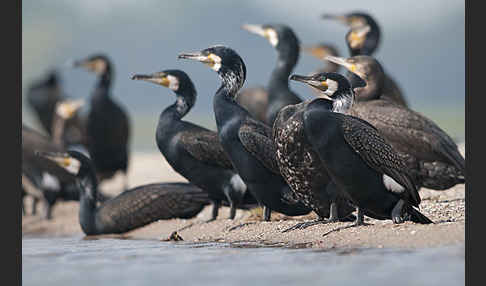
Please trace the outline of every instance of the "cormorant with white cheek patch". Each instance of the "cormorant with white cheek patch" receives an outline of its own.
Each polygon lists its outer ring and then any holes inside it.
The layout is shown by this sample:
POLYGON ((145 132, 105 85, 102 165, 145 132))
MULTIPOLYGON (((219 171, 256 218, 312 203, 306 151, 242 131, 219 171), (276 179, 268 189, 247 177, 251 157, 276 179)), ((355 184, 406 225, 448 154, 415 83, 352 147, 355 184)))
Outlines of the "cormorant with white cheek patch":
POLYGON ((186 183, 157 183, 141 186, 128 190, 98 206, 96 200, 98 189, 98 184, 93 164, 89 158, 77 151, 70 151, 66 153, 38 152, 37 155, 58 165, 75 177, 80 193, 79 221, 81 228, 86 235, 93 235, 117 233, 123 233, 162 219, 182 218, 187 219, 196 216, 209 202, 206 193, 193 185, 186 183))
MULTIPOLYGON (((351 56, 366 55, 371 56, 377 49, 380 43, 381 37, 380 29, 376 21, 369 14, 361 12, 355 12, 343 15, 336 15, 326 14, 322 16, 325 19, 337 20, 350 28, 345 38, 351 56)), ((389 100, 397 104, 404 106, 408 106, 407 101, 404 96, 398 85, 389 75, 385 74, 384 81, 383 99, 389 100)), ((359 83, 360 80, 352 73, 348 73, 347 76, 352 86, 359 83)), ((361 100, 361 98, 356 98, 357 102, 361 100)))
POLYGON ((230 160, 221 145, 217 133, 189 122, 181 120, 193 106, 196 100, 196 90, 189 76, 181 70, 166 70, 147 75, 134 75, 132 79, 150 82, 170 88, 177 96, 176 102, 164 110, 160 115, 156 133, 156 140, 159 150, 167 160, 173 169, 195 185, 206 191, 213 202, 213 210, 211 220, 216 220, 222 200, 227 200, 230 205, 230 218, 234 219, 236 212, 236 208, 243 200, 247 191, 247 186, 233 168, 230 160))
POLYGON ((86 129, 88 140, 88 146, 89 153, 94 163, 97 175, 99 181, 113 177, 119 171, 123 172, 124 176, 124 189, 128 189, 127 173, 129 158, 130 122, 127 112, 117 103, 112 99, 110 91, 114 75, 112 64, 108 57, 100 54, 91 56, 85 59, 74 62, 74 67, 81 67, 98 75, 98 81, 91 99, 90 110, 87 118, 86 129))
POLYGON ((276 151, 272 139, 272 128, 252 118, 247 111, 236 103, 235 99, 246 78, 246 67, 240 56, 232 49, 222 46, 213 46, 200 52, 179 54, 179 58, 195 60, 204 63, 217 72, 222 81, 222 85, 217 91, 213 100, 213 104, 220 141, 224 149, 229 156, 233 165, 259 203, 264 206, 264 220, 268 221, 272 210, 288 215, 303 215, 308 213, 312 210, 294 198, 292 192, 281 176, 276 161, 276 151))
POLYGON ((302 101, 289 87, 288 77, 296 65, 299 57, 300 49, 299 40, 291 28, 285 25, 279 24, 271 24, 267 25, 243 25, 243 29, 266 38, 277 51, 278 57, 276 66, 272 72, 269 82, 266 88, 268 95, 268 99, 266 115, 266 123, 272 127, 279 111, 284 107, 291 104, 297 104, 302 101))
POLYGON ((327 171, 332 182, 335 186, 332 191, 346 198, 357 207, 358 213, 355 225, 364 225, 364 214, 379 219, 392 219, 394 223, 400 223, 407 219, 424 224, 433 222, 413 207, 419 207, 421 199, 413 182, 407 171, 407 167, 398 154, 386 141, 373 126, 363 120, 345 114, 353 104, 354 95, 348 80, 342 75, 335 73, 323 73, 310 76, 293 75, 290 79, 305 83, 323 92, 322 96, 309 103, 303 113, 303 129, 309 144, 320 159, 321 163, 327 171))
POLYGON ((356 96, 361 99, 349 110, 349 114, 364 119, 378 129, 384 138, 398 151, 405 161, 417 187, 424 187, 436 190, 444 190, 461 183, 465 183, 465 160, 460 153, 456 144, 443 130, 432 121, 424 116, 406 107, 395 104, 382 98, 384 79, 383 69, 377 60, 369 56, 356 56, 349 58, 328 57, 328 59, 343 66, 361 78, 366 82, 366 86, 353 88, 356 96))

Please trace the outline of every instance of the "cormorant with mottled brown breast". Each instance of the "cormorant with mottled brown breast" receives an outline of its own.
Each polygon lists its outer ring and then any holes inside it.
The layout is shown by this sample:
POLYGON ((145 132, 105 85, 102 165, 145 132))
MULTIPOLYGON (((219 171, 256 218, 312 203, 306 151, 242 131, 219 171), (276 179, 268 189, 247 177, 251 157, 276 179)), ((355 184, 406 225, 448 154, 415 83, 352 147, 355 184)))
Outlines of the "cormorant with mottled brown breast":
POLYGON ((272 127, 279 111, 284 107, 291 104, 297 104, 302 101, 289 87, 288 77, 296 65, 299 57, 300 49, 299 40, 291 28, 285 25, 279 24, 272 24, 270 25, 243 25, 242 27, 246 30, 266 38, 277 51, 278 57, 276 66, 272 72, 269 82, 266 88, 268 95, 268 99, 265 123, 272 127))
POLYGON ((192 109, 196 99, 196 90, 193 83, 187 74, 180 70, 166 70, 148 75, 134 75, 131 79, 150 82, 170 88, 177 96, 176 102, 164 110, 160 115, 156 133, 157 146, 172 168, 195 185, 206 191, 213 202, 213 210, 211 220, 215 220, 222 200, 227 199, 230 204, 230 218, 234 219, 236 212, 236 208, 242 201, 247 191, 247 186, 233 168, 230 160, 220 144, 217 133, 181 119, 192 109))
POLYGON ((94 166, 89 158, 77 151, 69 151, 65 153, 50 153, 41 152, 37 155, 54 162, 75 177, 80 193, 79 223, 85 235, 92 235, 116 233, 123 233, 143 226, 161 219, 183 218, 187 219, 197 215, 209 201, 205 192, 188 183, 158 183, 140 186, 126 191, 98 206, 96 201, 98 186, 94 166))
POLYGON ((81 67, 98 75, 98 82, 91 98, 90 110, 87 119, 86 127, 88 138, 88 149, 97 173, 98 181, 111 178, 116 172, 121 171, 124 175, 124 189, 128 188, 127 172, 129 157, 130 122, 127 112, 117 103, 111 97, 110 91, 114 75, 113 67, 111 61, 104 55, 92 55, 85 59, 74 62, 74 67, 81 67))
POLYGON ((216 71, 222 80, 222 84, 214 96, 213 103, 219 138, 223 148, 229 156, 233 165, 256 199, 264 208, 264 219, 268 222, 272 210, 288 215, 303 215, 308 213, 312 210, 296 200, 289 187, 283 179, 279 171, 275 156, 275 147, 272 140, 272 128, 252 118, 247 111, 236 103, 235 99, 246 78, 246 67, 240 56, 232 49, 222 46, 213 46, 200 52, 179 54, 179 58, 195 60, 204 63, 216 71))
POLYGON ((372 124, 401 155, 405 161, 417 187, 424 187, 437 190, 444 190, 461 183, 465 183, 465 160, 460 153, 456 144, 443 130, 432 121, 424 116, 406 107, 395 104, 382 98, 384 79, 383 69, 377 60, 369 56, 356 56, 349 58, 328 57, 327 59, 343 66, 363 79, 366 83, 365 87, 354 88, 355 96, 359 99, 349 111, 351 115, 361 118, 372 124))
MULTIPOLYGON (((343 15, 335 15, 327 14, 323 15, 324 19, 336 20, 344 24, 350 28, 345 38, 351 56, 364 55, 371 56, 376 50, 380 44, 381 36, 380 28, 375 20, 369 14, 361 12, 354 12, 343 15)), ((403 106, 408 106, 407 102, 401 90, 396 82, 385 73, 383 98, 391 101, 403 106)), ((353 73, 348 73, 347 76, 353 86, 360 81, 353 73)), ((362 99, 356 98, 357 102, 362 99)))
POLYGON ((413 181, 407 172, 407 167, 398 154, 386 141, 372 125, 365 121, 345 114, 353 104, 354 95, 350 84, 344 76, 336 73, 323 73, 310 76, 292 75, 290 79, 303 82, 321 91, 322 96, 310 102, 303 113, 302 127, 310 146, 319 157, 321 163, 327 171, 332 183, 336 186, 332 190, 348 199, 351 203, 357 207, 358 214, 354 225, 364 225, 364 214, 379 219, 392 219, 394 223, 400 223, 407 219, 424 224, 433 222, 413 207, 419 207, 421 200, 413 181))

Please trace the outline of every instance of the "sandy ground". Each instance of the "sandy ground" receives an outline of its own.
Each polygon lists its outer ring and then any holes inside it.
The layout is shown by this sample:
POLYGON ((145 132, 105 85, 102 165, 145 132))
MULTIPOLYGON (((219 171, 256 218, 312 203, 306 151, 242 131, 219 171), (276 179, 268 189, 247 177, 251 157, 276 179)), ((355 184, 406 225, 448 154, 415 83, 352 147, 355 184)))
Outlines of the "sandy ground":
MULTIPOLYGON (((423 189, 420 192, 422 199, 421 212, 434 221, 434 225, 422 225, 409 222, 398 225, 393 224, 391 220, 381 221, 366 218, 368 225, 332 232, 324 236, 327 232, 350 223, 336 223, 315 225, 302 230, 296 230, 284 233, 282 231, 300 222, 311 220, 315 218, 314 214, 298 217, 287 217, 277 213, 272 213, 272 222, 261 222, 261 209, 248 210, 238 210, 234 221, 227 219, 230 209, 223 206, 216 221, 206 223, 210 216, 211 206, 206 207, 197 217, 189 220, 179 219, 159 221, 122 235, 100 236, 139 239, 151 239, 166 240, 175 230, 185 241, 202 242, 229 242, 236 245, 240 242, 295 247, 339 248, 378 247, 420 248, 459 244, 465 244, 465 185, 458 185, 448 190, 438 191, 423 189)), ((78 223, 78 202, 60 202, 53 208, 53 219, 49 221, 43 220, 40 215, 42 208, 39 203, 38 216, 27 215, 22 218, 22 236, 84 236, 78 223)), ((154 182, 186 181, 183 177, 174 172, 159 153, 134 153, 130 164, 129 183, 131 187, 154 182)), ((110 182, 101 185, 102 189, 111 194, 117 194, 121 190, 122 178, 118 176, 110 182)), ((26 200, 27 212, 30 213, 30 202, 26 200)), ((465 144, 460 144, 462 154, 465 144)))

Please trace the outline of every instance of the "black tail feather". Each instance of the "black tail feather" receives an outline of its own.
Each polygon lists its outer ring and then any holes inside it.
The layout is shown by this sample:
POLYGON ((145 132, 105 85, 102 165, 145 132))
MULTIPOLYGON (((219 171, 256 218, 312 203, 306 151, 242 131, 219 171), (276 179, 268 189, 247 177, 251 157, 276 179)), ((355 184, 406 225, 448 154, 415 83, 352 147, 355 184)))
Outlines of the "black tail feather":
POLYGON ((428 218, 420 212, 413 207, 411 206, 409 206, 407 210, 408 214, 410 214, 411 218, 412 221, 416 223, 427 224, 435 223, 433 221, 428 218))

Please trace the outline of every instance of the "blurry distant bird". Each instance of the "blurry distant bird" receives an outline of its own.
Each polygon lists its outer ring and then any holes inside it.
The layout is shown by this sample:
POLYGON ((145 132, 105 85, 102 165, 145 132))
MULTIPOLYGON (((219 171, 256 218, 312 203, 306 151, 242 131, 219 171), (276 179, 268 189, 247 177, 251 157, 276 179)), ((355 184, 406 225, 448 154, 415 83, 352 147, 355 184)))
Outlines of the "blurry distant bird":
MULTIPOLYGON (((381 34, 379 26, 372 16, 366 13, 360 12, 355 12, 343 15, 338 15, 326 14, 322 16, 325 19, 329 19, 338 21, 344 24, 350 28, 345 38, 351 56, 364 55, 371 56, 378 49, 381 39, 381 34)), ((403 106, 408 106, 407 102, 402 92, 396 82, 385 73, 384 82, 384 89, 382 98, 403 106)), ((348 76, 353 87, 359 81, 354 74, 349 73, 348 76)), ((357 101, 362 100, 357 97, 357 101)))
POLYGON ((86 128, 88 139, 87 147, 95 168, 98 180, 100 181, 113 177, 118 170, 124 173, 124 189, 128 189, 127 173, 129 157, 130 122, 127 112, 117 103, 112 99, 110 91, 114 75, 113 67, 111 61, 104 55, 94 55, 85 59, 73 62, 74 67, 81 67, 91 72, 94 72, 98 77, 98 81, 91 97, 90 106, 90 110, 86 120, 86 128))
MULTIPOLYGON (((29 86, 26 97, 27 97, 27 101, 34 111, 45 131, 52 136, 53 124, 56 114, 55 112, 57 103, 68 99, 63 93, 58 71, 52 70, 47 74, 46 78, 37 81, 29 86)), ((73 145, 77 144, 84 145, 86 144, 85 122, 76 114, 68 119, 64 123, 62 141, 67 145, 73 145)))

